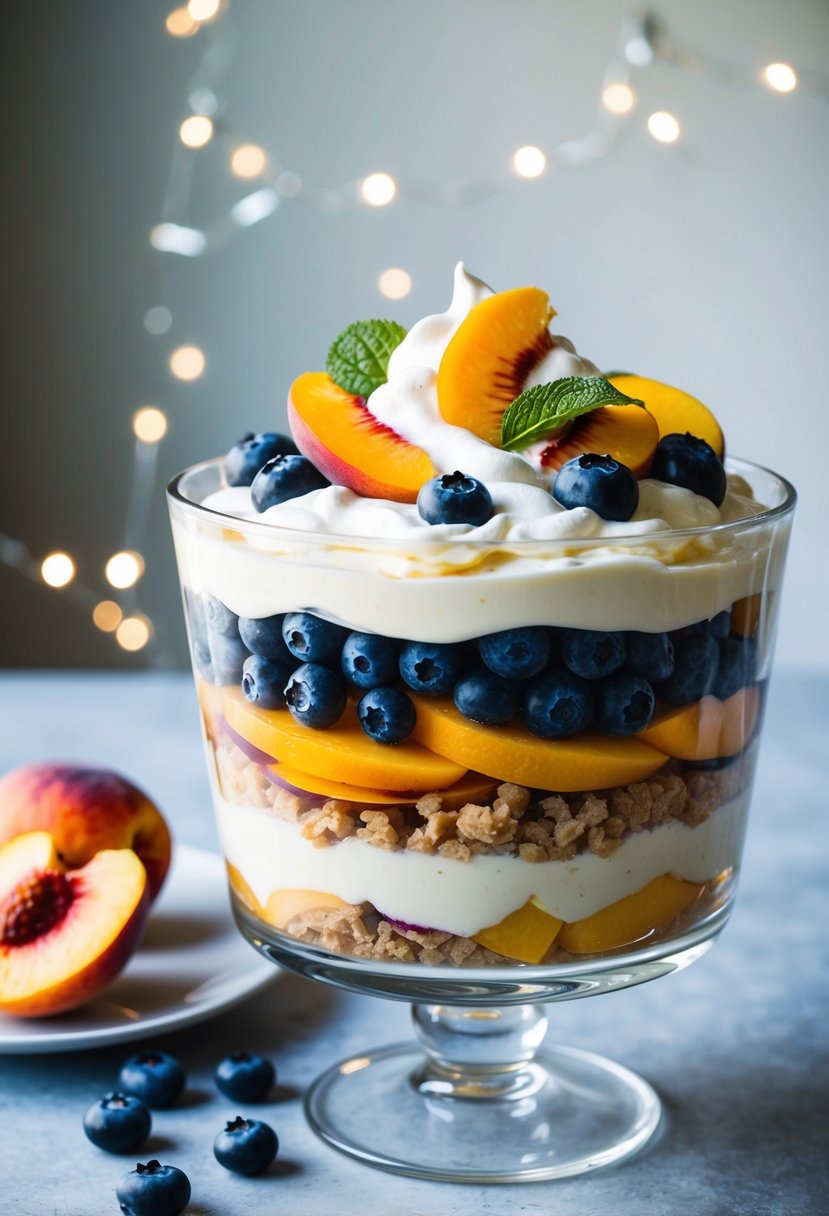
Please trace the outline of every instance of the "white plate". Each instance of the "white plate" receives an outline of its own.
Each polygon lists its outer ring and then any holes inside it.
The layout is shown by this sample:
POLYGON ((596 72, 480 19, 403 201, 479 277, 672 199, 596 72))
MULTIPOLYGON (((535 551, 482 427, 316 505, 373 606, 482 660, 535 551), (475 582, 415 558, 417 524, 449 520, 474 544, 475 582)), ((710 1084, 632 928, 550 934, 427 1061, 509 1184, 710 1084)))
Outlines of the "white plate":
POLYGON ((53 1018, 17 1019, 0 1015, 0 1053, 30 1053, 88 1049, 181 1028, 219 1013, 262 989, 278 975, 277 968, 254 951, 243 939, 232 921, 223 860, 215 854, 186 846, 178 846, 163 891, 152 910, 142 945, 123 972, 97 999, 77 1010, 53 1018))

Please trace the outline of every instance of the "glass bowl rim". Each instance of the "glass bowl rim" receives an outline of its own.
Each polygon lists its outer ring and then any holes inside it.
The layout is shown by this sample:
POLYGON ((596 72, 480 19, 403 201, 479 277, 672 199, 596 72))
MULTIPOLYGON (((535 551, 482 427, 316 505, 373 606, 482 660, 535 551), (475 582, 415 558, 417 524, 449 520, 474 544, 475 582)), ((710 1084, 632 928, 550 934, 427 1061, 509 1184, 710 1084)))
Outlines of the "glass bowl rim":
POLYGON ((175 475, 167 484, 166 491, 170 503, 197 517, 209 518, 218 526, 231 527, 236 531, 308 545, 312 543, 328 547, 346 545, 351 548, 386 548, 403 544, 416 552, 458 543, 485 551, 537 552, 539 548, 573 547, 604 548, 610 545, 643 545, 666 540, 687 540, 741 532, 781 520, 795 509, 798 494, 788 479, 765 466, 736 457, 725 457, 726 470, 743 476, 742 470, 763 474, 777 482, 783 496, 777 505, 748 516, 715 524, 647 532, 614 533, 605 536, 537 538, 519 540, 470 538, 462 534, 449 536, 410 538, 371 536, 292 529, 255 519, 243 518, 220 511, 186 497, 181 488, 185 479, 215 467, 221 468, 224 458, 220 456, 193 464, 175 475))

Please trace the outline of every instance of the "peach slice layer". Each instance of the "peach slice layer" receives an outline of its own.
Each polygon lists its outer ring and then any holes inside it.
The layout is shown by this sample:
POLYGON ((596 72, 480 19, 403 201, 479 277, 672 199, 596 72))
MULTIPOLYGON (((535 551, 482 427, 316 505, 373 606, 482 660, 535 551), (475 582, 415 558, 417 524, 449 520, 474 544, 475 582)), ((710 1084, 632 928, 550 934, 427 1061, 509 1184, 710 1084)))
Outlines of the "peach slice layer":
MULTIPOLYGON (((271 765, 272 772, 280 779, 300 790, 350 802, 359 805, 400 805, 403 800, 399 791, 395 792, 353 785, 303 772, 283 763, 271 765)), ((469 772, 447 789, 435 791, 443 800, 443 810, 457 809, 468 802, 479 802, 488 798, 494 793, 496 785, 492 778, 478 773, 469 772)))
POLYGON ((759 625, 762 606, 762 595, 758 593, 736 601, 732 607, 730 626, 731 632, 740 636, 749 637, 756 632, 759 625))
POLYGON ((753 734, 760 711, 760 689, 756 684, 739 690, 723 702, 710 695, 695 703, 656 714, 649 725, 637 737, 677 759, 700 761, 735 755, 741 751, 753 734))
POLYGON ((324 730, 315 730, 296 722, 287 709, 264 710, 250 705, 238 688, 226 688, 224 692, 224 715, 231 728, 255 747, 289 766, 320 777, 378 789, 411 792, 428 792, 452 786, 464 776, 470 766, 430 751, 411 739, 394 745, 384 745, 369 738, 361 728, 353 706, 348 706, 342 718, 335 725, 324 730))
POLYGON ((326 373, 309 372, 298 377, 291 386, 288 401, 288 420, 296 445, 332 483, 344 486, 366 497, 414 503, 422 485, 436 474, 426 453, 374 418, 362 398, 353 396, 337 386, 326 373))
POLYGON ((54 841, 47 832, 37 831, 20 835, 0 849, 0 1010, 19 1017, 36 1017, 60 1013, 84 1003, 101 991, 125 965, 138 943, 151 903, 145 868, 132 849, 101 850, 81 869, 67 871, 56 851, 54 841))
POLYGON ((714 415, 703 403, 683 391, 658 381, 630 374, 619 374, 611 377, 611 382, 620 392, 644 402, 646 409, 657 421, 660 440, 665 434, 687 432, 706 441, 721 459, 724 452, 724 439, 722 431, 714 415))
POLYGON ((697 899, 704 888, 704 884, 690 883, 668 873, 653 880, 637 892, 622 899, 581 920, 565 924, 558 935, 556 943, 573 954, 597 953, 632 944, 652 935, 667 925, 697 899))
POLYGON ((500 446, 501 418, 506 409, 521 392, 530 373, 553 346, 547 325, 555 312, 546 293, 533 286, 502 292, 482 300, 470 311, 446 347, 438 371, 438 398, 440 411, 446 422, 466 428, 495 446, 500 446))
POLYGON ((644 780, 658 770, 667 758, 665 753, 638 738, 603 735, 590 730, 565 740, 540 739, 519 725, 485 726, 472 722, 460 713, 449 698, 427 698, 415 694, 412 698, 416 705, 417 720, 413 735, 424 746, 461 764, 505 781, 536 788, 567 792, 606 788, 644 780))
POLYGON ((531 964, 539 964, 551 948, 565 922, 547 912, 534 896, 524 905, 495 925, 487 927, 472 937, 477 943, 500 954, 531 964))

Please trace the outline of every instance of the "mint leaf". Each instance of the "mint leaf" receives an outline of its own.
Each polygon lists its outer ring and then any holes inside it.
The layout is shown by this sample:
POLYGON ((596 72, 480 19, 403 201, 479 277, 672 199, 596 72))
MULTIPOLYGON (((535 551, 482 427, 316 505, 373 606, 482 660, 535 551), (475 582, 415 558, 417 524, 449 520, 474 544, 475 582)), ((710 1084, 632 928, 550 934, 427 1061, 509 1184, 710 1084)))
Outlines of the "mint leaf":
POLYGON ((353 323, 340 333, 329 349, 326 364, 326 370, 333 381, 346 392, 367 398, 374 389, 386 382, 388 361, 392 352, 406 335, 406 330, 395 322, 387 320, 368 320, 353 323))
POLYGON ((644 405, 642 401, 626 396, 601 376, 586 377, 567 377, 542 385, 533 386, 519 395, 504 412, 501 423, 501 447, 506 450, 518 450, 535 441, 551 435, 579 416, 605 405, 644 405))

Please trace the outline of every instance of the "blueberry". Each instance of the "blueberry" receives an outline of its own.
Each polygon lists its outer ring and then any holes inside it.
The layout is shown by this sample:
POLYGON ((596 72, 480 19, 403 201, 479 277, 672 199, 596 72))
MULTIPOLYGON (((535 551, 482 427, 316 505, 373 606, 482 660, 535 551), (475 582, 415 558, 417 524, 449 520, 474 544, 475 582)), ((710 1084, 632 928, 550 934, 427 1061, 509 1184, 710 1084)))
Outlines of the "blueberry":
POLYGON ((205 594, 201 598, 202 607, 208 633, 212 636, 238 637, 238 616, 217 598, 209 594, 205 594))
POLYGON ((719 660, 717 674, 712 690, 713 695, 724 701, 740 689, 754 682, 756 678, 757 656, 756 640, 751 637, 732 636, 719 641, 719 660))
POLYGON ((265 1098, 274 1084, 276 1077, 274 1066, 267 1058, 245 1051, 240 1051, 225 1057, 218 1065, 214 1075, 215 1083, 222 1094, 236 1102, 258 1102, 265 1098))
POLYGON ((626 657, 625 668, 644 677, 650 684, 666 679, 672 674, 674 667, 674 653, 672 640, 666 633, 627 632, 625 636, 626 657))
POLYGON ((209 682, 213 682, 213 675, 207 624, 202 597, 196 595, 188 588, 184 588, 184 600, 194 664, 198 672, 209 682))
POLYGON ((223 1167, 233 1172, 246 1175, 256 1175, 262 1173, 275 1159, 278 1149, 278 1138, 272 1128, 267 1124, 258 1120, 239 1117, 227 1123, 223 1131, 218 1134, 214 1142, 214 1156, 223 1167))
POLYGON ((411 700, 406 694, 394 688, 382 687, 369 690, 357 703, 357 714, 363 730, 368 736, 382 743, 394 744, 403 741, 411 734, 416 722, 416 712, 411 700))
POLYGON ((552 492, 554 499, 567 509, 582 507, 589 508, 605 520, 624 521, 629 520, 638 505, 639 495, 638 481, 630 469, 610 456, 588 453, 575 458, 565 463, 556 474, 552 492))
POLYGON ((282 630, 284 642, 292 655, 304 662, 319 663, 338 663, 341 650, 349 631, 341 626, 308 612, 292 612, 285 615, 282 630))
POLYGON ((298 667, 291 675, 285 689, 285 701, 293 717, 303 725, 317 729, 324 729, 333 725, 341 716, 347 704, 347 684, 340 673, 314 663, 305 663, 298 667))
POLYGON ((707 634, 692 634, 673 637, 675 664, 674 671, 668 678, 657 685, 655 691, 659 697, 672 705, 681 705, 696 701, 713 690, 719 661, 719 647, 716 639, 707 634))
POLYGON ((568 671, 557 671, 541 675, 531 682, 525 691, 522 710, 522 718, 525 725, 532 733, 543 738, 559 739, 571 736, 581 731, 590 723, 593 712, 593 696, 590 685, 582 678, 568 671))
POLYGON ((726 490, 726 476, 722 462, 707 442, 686 432, 685 434, 673 433, 664 436, 657 445, 649 475, 656 480, 686 488, 699 495, 707 497, 718 507, 722 503, 726 490))
POLYGON ((540 672, 547 663, 550 656, 550 642, 548 632, 544 627, 530 626, 515 628, 484 636, 479 641, 480 655, 487 667, 495 673, 508 678, 519 679, 530 677, 540 672))
POLYGON ((239 634, 247 649, 253 654, 275 661, 290 661, 290 653, 285 644, 282 633, 284 613, 267 617, 259 618, 240 617, 238 621, 239 634))
POLYGON ((503 724, 513 718, 518 709, 520 697, 519 685, 514 681, 505 678, 485 669, 464 675, 455 685, 453 696, 456 707, 465 716, 473 721, 487 725, 503 724))
POLYGON ((594 720, 596 725, 607 732, 618 735, 628 735, 635 734, 647 726, 654 712, 655 702, 654 692, 649 682, 640 675, 621 672, 616 672, 598 683, 594 692, 595 701, 594 720))
POLYGON ((463 651, 460 645, 449 643, 431 643, 409 642, 402 649, 399 660, 399 672, 406 684, 414 691, 436 696, 448 693, 453 687, 461 673, 463 662, 463 651))
POLYGON ((716 615, 703 624, 702 628, 712 636, 720 640, 727 638, 729 636, 731 625, 731 609, 726 609, 716 615))
POLYGON ((575 674, 587 679, 601 678, 620 668, 626 660, 625 638, 623 633, 615 631, 606 631, 584 630, 568 628, 563 631, 561 637, 561 657, 565 665, 575 674))
POLYGON ((161 1164, 156 1159, 144 1164, 139 1163, 135 1170, 123 1175, 116 1188, 116 1197, 125 1216, 178 1216, 186 1208, 191 1196, 191 1187, 187 1175, 177 1167, 161 1164))
POLYGON ((168 1108, 174 1104, 183 1090, 186 1082, 185 1072, 178 1060, 164 1052, 143 1052, 130 1057, 122 1067, 119 1076, 119 1086, 125 1092, 137 1098, 152 1109, 168 1108))
POLYGON ((249 653, 238 635, 234 638, 218 634, 210 637, 210 647, 211 665, 213 676, 213 682, 218 685, 231 685, 241 683, 244 665, 249 653))
POLYGON ((136 1151, 149 1135, 151 1127, 151 1116, 146 1106, 134 1096, 111 1091, 90 1107, 84 1116, 83 1125, 85 1133, 89 1140, 98 1147, 112 1153, 124 1153, 136 1151))
POLYGON ((289 437, 275 433, 264 432, 255 434, 248 433, 230 449, 225 458, 225 474, 228 484, 232 486, 249 486, 260 469, 270 460, 280 455, 298 454, 298 449, 289 437))
POLYGON ((440 475, 426 482, 418 492, 417 507, 420 515, 428 524, 465 524, 476 527, 485 523, 492 517, 494 509, 490 493, 482 482, 457 470, 453 473, 440 475))
POLYGON ((266 463, 257 473, 251 485, 251 501, 257 512, 261 513, 278 504, 328 486, 329 482, 305 456, 290 454, 277 456, 266 463))
POLYGON ((362 689, 372 689, 392 684, 398 676, 398 653, 396 645, 391 639, 370 633, 352 632, 347 637, 343 645, 341 656, 341 667, 344 674, 351 683, 362 689))
POLYGON ((257 655, 252 655, 244 661, 241 683, 242 691, 247 701, 264 709, 273 709, 283 707, 286 702, 284 690, 291 676, 294 667, 294 663, 274 662, 257 655))

